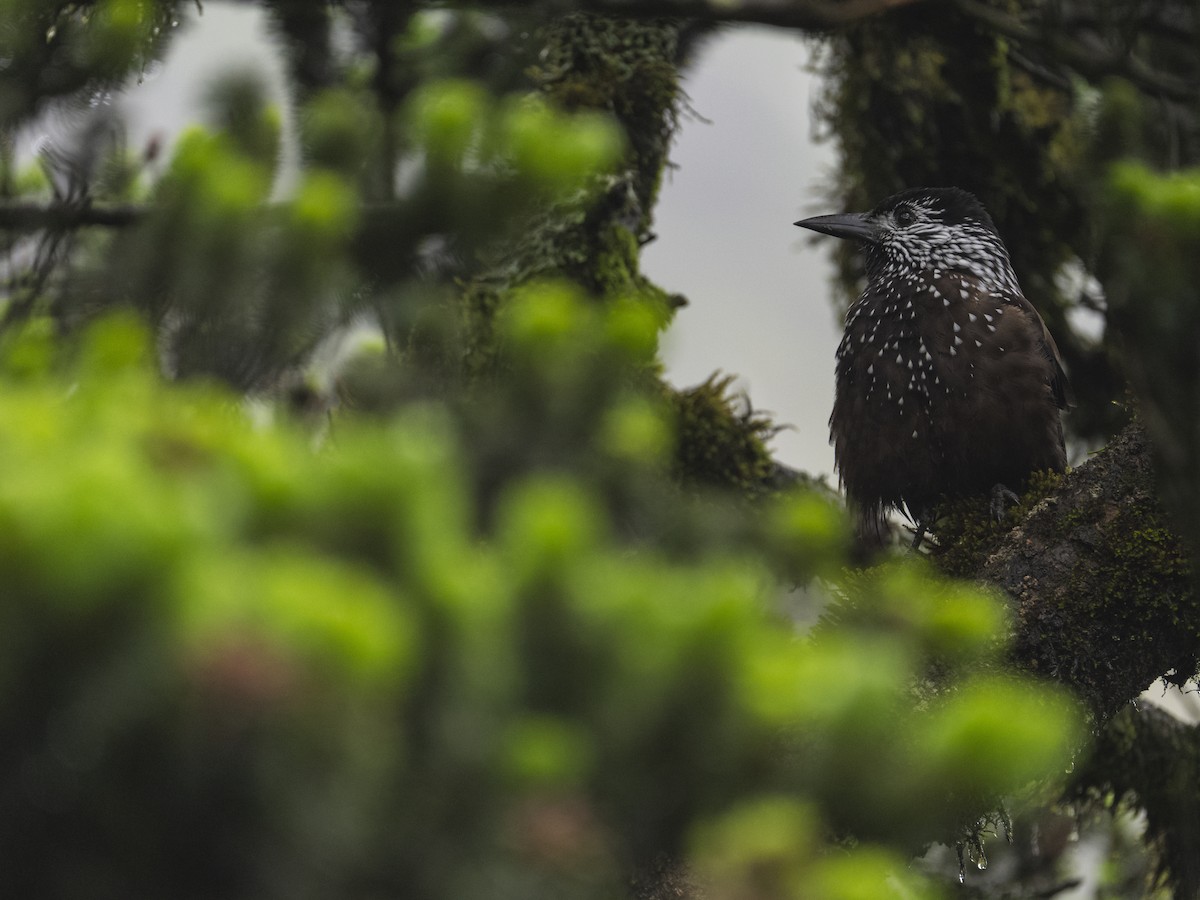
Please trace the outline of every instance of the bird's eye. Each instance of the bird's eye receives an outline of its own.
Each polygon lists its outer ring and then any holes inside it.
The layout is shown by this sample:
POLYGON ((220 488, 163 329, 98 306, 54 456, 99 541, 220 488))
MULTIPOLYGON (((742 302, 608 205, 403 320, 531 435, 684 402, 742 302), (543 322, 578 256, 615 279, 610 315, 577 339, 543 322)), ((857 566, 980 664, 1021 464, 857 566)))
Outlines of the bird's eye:
POLYGON ((902 207, 896 211, 894 218, 897 224, 904 227, 914 224, 917 218, 915 213, 910 207, 902 207))

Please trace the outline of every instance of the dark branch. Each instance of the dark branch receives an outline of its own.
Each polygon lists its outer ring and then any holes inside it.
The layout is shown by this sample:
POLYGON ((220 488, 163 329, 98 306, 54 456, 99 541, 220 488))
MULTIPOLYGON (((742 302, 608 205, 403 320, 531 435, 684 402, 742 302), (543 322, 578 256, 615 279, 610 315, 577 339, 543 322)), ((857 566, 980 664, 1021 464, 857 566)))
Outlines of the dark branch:
MULTIPOLYGON (((91 227, 112 228, 125 228, 139 223, 156 209, 152 204, 85 205, 65 203, 0 202, 0 232, 7 231, 17 232, 62 231, 91 227)), ((360 210, 363 229, 388 226, 396 215, 406 212, 406 207, 399 203, 363 204, 360 210)))
POLYGON ((61 204, 15 203, 0 204, 0 230, 13 231, 65 230, 83 227, 125 227, 135 223, 149 211, 147 207, 128 205, 119 205, 99 207, 61 204))
POLYGON ((708 22, 744 22, 800 29, 823 30, 844 26, 897 8, 923 3, 928 0, 793 0, 580 0, 576 7, 589 11, 629 17, 673 17, 695 19, 708 22))
MULTIPOLYGON (((1108 50, 1098 38, 1103 32, 1103 24, 1097 21, 1094 27, 1064 27, 1058 22, 1032 23, 979 0, 941 0, 992 32, 1045 52, 1048 56, 1091 80, 1115 75, 1126 78, 1143 91, 1175 101, 1190 102, 1200 99, 1200 85, 1194 80, 1158 69, 1123 48, 1108 50)), ((603 14, 628 17, 680 17, 705 22, 741 22, 813 31, 824 31, 839 28, 901 8, 930 3, 938 0, 751 0, 578 0, 575 8, 603 14)), ((1160 10, 1157 15, 1142 14, 1132 26, 1141 33, 1167 34, 1175 40, 1196 42, 1197 33, 1190 23, 1160 10)), ((1124 37, 1129 37, 1127 30, 1108 28, 1124 37)))
POLYGON ((1104 450, 1073 471, 994 547, 988 549, 974 576, 1001 588, 1010 598, 1016 620, 1015 655, 1018 664, 1075 688, 1100 720, 1109 717, 1159 677, 1173 670, 1180 681, 1195 673, 1200 649, 1200 603, 1193 588, 1187 556, 1169 527, 1158 498, 1150 445, 1140 425, 1134 423, 1104 450))

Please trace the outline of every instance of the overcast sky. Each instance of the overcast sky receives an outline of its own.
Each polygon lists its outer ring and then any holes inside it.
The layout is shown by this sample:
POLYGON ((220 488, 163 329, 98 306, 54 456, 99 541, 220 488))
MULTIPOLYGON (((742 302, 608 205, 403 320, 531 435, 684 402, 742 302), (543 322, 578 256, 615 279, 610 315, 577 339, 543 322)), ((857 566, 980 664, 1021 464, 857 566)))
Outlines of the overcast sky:
POLYGON ((724 31, 707 45, 684 82, 694 109, 709 122, 686 119, 671 156, 678 169, 667 178, 656 213, 657 240, 643 251, 643 270, 658 283, 689 298, 664 343, 669 378, 680 387, 701 381, 716 368, 738 376, 754 405, 791 427, 777 436, 773 445, 781 461, 813 473, 833 472, 826 424, 833 397, 833 354, 841 332, 830 303, 828 245, 815 243, 791 223, 815 212, 821 182, 828 179, 833 163, 833 148, 813 143, 809 115, 817 82, 805 69, 810 54, 807 45, 791 33, 755 27, 724 31))
MULTIPOLYGON (((833 471, 826 426, 833 390, 833 355, 839 332, 829 301, 828 246, 811 242, 791 222, 819 211, 817 187, 831 170, 832 149, 812 143, 809 117, 816 82, 805 70, 809 48, 793 34, 761 28, 734 28, 710 38, 687 75, 685 88, 702 119, 686 118, 671 155, 678 168, 666 178, 656 217, 657 241, 645 248, 643 270, 665 289, 688 297, 663 345, 669 380, 681 387, 701 382, 717 369, 736 376, 753 403, 790 427, 775 438, 774 448, 781 461, 813 473, 833 471)), ((258 71, 273 89, 282 92, 283 68, 264 31, 262 15, 256 7, 208 1, 201 16, 189 10, 167 60, 115 101, 126 111, 134 148, 154 136, 169 138, 199 116, 204 89, 214 76, 237 65, 258 71)))

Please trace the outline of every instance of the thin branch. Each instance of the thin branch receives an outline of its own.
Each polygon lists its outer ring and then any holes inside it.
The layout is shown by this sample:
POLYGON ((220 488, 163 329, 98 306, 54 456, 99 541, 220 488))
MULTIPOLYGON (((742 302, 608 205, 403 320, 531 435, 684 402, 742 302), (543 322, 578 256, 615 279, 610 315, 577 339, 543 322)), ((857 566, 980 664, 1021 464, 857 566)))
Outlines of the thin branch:
MULTIPOLYGON (((83 205, 58 203, 0 202, 0 232, 68 231, 87 227, 114 228, 126 228, 137 224, 152 213, 156 207, 150 204, 83 205)), ((388 225, 396 214, 406 211, 405 205, 399 202, 364 203, 360 208, 362 226, 366 229, 388 225)), ((270 211, 271 204, 262 208, 270 211)))
POLYGON ((27 232, 43 230, 64 230, 85 227, 126 227, 135 223, 147 214, 149 208, 135 205, 87 206, 22 202, 24 203, 0 203, 0 231, 14 231, 27 232))
POLYGON ((818 31, 841 27, 899 8, 928 2, 932 0, 579 0, 574 8, 603 14, 635 18, 654 17, 688 18, 706 22, 739 22, 818 31))

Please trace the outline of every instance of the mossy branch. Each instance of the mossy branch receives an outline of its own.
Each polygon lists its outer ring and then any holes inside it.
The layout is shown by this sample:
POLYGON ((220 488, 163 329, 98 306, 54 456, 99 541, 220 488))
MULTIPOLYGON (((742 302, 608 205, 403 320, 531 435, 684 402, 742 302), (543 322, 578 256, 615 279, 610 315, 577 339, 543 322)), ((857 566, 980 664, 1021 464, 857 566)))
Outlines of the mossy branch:
MULTIPOLYGON (((1200 96, 1200 88, 1194 79, 1160 68, 1129 51, 1125 31, 1106 32, 1094 21, 1086 23, 1091 34, 1081 34, 1081 28, 1069 29, 1048 16, 1044 22, 1021 16, 979 0, 946 0, 940 5, 949 5, 992 34, 1041 50, 1053 61, 1093 80, 1120 75, 1149 95, 1191 104, 1200 96)), ((935 5, 928 0, 712 0, 577 0, 574 8, 602 14, 629 17, 672 17, 704 22, 741 22, 817 32, 835 30, 906 7, 935 5)), ((1148 34, 1169 34, 1173 39, 1195 43, 1198 34, 1185 24, 1187 14, 1168 4, 1156 15, 1142 16, 1136 27, 1148 34)), ((1034 65, 1033 71, 1057 79, 1051 71, 1034 65)))
POLYGON ((823 30, 846 25, 898 8, 929 1, 925 0, 621 0, 578 0, 577 8, 604 14, 634 17, 678 17, 710 22, 744 22, 807 30, 823 30))
POLYGON ((1085 700, 1099 721, 1108 719, 1160 676, 1170 673, 1181 682, 1196 673, 1200 648, 1200 603, 1194 590, 1186 552, 1171 529, 1158 499, 1150 442, 1139 423, 1132 424, 1105 449, 1066 476, 1028 512, 1019 525, 989 543, 987 537, 967 554, 962 542, 979 539, 962 533, 947 541, 943 558, 960 566, 955 572, 998 586, 1009 596, 1014 611, 1015 629, 1014 655, 1017 664, 1069 685, 1085 700), (973 571, 961 571, 962 560, 974 558, 973 571))

